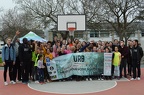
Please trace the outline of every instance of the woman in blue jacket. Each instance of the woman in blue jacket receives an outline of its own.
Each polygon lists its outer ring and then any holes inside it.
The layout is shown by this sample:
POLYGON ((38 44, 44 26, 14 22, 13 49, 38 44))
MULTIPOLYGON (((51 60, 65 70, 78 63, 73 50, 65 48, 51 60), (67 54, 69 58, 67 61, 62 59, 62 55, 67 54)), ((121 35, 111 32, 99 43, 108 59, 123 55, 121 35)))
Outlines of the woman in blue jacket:
POLYGON ((11 39, 12 38, 7 38, 6 41, 7 44, 2 48, 2 59, 4 67, 4 74, 3 72, 4 80, 4 85, 8 85, 7 80, 6 76, 7 78, 7 70, 9 66, 9 72, 10 82, 11 84, 15 84, 15 82, 13 80, 13 65, 15 64, 16 56, 15 50, 13 44, 15 41, 16 37, 19 33, 19 31, 17 31, 15 36, 12 42, 11 39))

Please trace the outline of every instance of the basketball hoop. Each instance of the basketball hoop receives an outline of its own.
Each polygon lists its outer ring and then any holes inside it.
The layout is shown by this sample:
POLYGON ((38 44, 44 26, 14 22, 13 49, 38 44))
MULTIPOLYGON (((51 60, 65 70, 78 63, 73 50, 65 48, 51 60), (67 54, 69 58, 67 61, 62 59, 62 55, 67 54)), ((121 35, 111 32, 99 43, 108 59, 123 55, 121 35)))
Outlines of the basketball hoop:
POLYGON ((68 29, 69 33, 70 36, 74 36, 74 31, 77 29, 73 27, 69 27, 68 29))

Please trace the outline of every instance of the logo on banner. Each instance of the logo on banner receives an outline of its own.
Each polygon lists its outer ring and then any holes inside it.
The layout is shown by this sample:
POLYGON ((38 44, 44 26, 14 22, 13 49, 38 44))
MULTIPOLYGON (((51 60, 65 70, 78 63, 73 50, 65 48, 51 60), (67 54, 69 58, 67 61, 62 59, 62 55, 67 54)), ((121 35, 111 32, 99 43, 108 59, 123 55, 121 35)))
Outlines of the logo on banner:
POLYGON ((84 62, 85 60, 85 56, 83 55, 73 55, 73 58, 74 62, 84 62))

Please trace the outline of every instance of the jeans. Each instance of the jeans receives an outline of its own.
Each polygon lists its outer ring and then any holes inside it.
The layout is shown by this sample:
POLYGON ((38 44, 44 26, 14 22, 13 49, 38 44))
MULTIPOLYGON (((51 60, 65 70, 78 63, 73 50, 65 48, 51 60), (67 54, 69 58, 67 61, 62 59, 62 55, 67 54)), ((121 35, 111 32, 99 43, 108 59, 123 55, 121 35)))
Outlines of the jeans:
POLYGON ((44 70, 42 68, 38 68, 38 70, 39 82, 44 82, 44 70))

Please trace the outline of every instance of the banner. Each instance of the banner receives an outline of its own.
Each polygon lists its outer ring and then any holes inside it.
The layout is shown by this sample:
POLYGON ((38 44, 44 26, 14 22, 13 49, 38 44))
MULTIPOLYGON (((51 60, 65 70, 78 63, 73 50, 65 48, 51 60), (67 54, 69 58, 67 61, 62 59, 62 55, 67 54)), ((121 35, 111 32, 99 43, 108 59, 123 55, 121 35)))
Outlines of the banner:
MULTIPOLYGON (((110 68, 108 64, 111 64, 107 58, 108 57, 104 57, 104 53, 88 52, 83 52, 81 53, 73 53, 65 55, 60 56, 55 58, 49 62, 45 62, 47 63, 48 73, 49 73, 52 80, 63 79, 63 78, 67 78, 73 75, 85 76, 92 75, 99 75, 104 73, 108 75, 111 71, 107 72, 109 71, 104 71, 104 68, 108 68, 108 67, 110 68), (105 58, 106 60, 103 59, 105 58), (105 66, 104 64, 105 62, 105 66)), ((112 56, 106 54, 105 56, 111 57, 112 59, 112 56)), ((107 69, 110 70, 112 69, 107 69)))
POLYGON ((111 76, 111 72, 112 64, 112 53, 104 53, 104 75, 107 76, 111 76))

